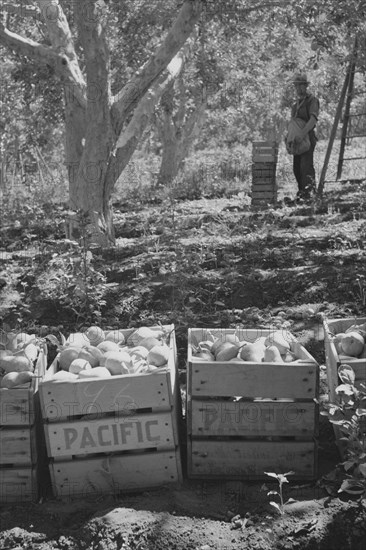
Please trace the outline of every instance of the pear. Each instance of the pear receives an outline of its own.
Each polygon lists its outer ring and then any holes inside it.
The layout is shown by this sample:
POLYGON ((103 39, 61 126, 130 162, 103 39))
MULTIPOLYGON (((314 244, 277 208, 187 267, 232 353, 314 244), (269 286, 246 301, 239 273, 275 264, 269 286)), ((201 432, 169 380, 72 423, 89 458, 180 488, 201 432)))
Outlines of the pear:
POLYGON ((344 354, 350 356, 354 357, 358 357, 363 351, 365 345, 365 341, 363 337, 360 333, 355 331, 352 331, 347 333, 342 337, 341 342, 341 347, 344 354))
POLYGON ((212 362, 215 361, 215 357, 214 356, 210 351, 206 349, 201 349, 203 350, 198 351, 195 353, 193 355, 195 361, 199 360, 212 362))
POLYGON ((103 354, 101 350, 94 346, 85 346, 87 347, 81 349, 79 353, 78 358, 83 359, 87 361, 91 364, 92 367, 96 367, 100 365, 102 360, 103 360, 103 354))
POLYGON ((105 340, 105 334, 103 330, 98 326, 91 326, 86 330, 84 334, 85 334, 87 338, 93 346, 97 346, 100 343, 105 340))
MULTIPOLYGON (((108 378, 112 376, 111 372, 110 372, 107 368, 99 366, 91 369, 85 369, 81 370, 77 376, 75 374, 75 378, 83 379, 92 378, 108 378)), ((72 373, 67 373, 70 374, 72 373)))
POLYGON ((239 347, 237 344, 229 342, 230 341, 223 341, 216 350, 215 355, 216 361, 229 361, 238 355, 239 347))
POLYGON ((159 339, 162 335, 162 331, 155 331, 148 327, 140 327, 133 332, 127 339, 127 344, 134 346, 143 345, 141 341, 150 338, 154 338, 159 339))
POLYGON ((256 342, 252 343, 249 343, 243 346, 240 353, 240 358, 246 361, 254 362, 258 363, 261 362, 264 356, 264 352, 265 348, 262 342, 257 343, 256 342))
POLYGON ((290 343, 293 339, 292 335, 288 331, 284 330, 278 330, 268 335, 264 342, 267 347, 274 345, 278 348, 280 354, 284 354, 291 349, 290 343))
POLYGON ((23 355, 7 355, 0 358, 0 368, 7 373, 12 372, 16 372, 33 371, 33 364, 28 358, 23 355))
POLYGON ((104 354, 111 351, 119 351, 120 347, 119 347, 118 343, 114 342, 110 340, 106 340, 100 343, 96 346, 98 350, 100 350, 102 354, 104 354))
POLYGON ((148 364, 158 367, 165 365, 168 361, 170 354, 170 347, 165 344, 158 344, 151 348, 147 356, 147 360, 148 364))
POLYGON ((161 341, 154 336, 150 336, 139 340, 139 344, 135 344, 137 345, 145 347, 149 352, 153 347, 160 345, 161 345, 161 341))
POLYGON ((239 344, 239 338, 234 334, 227 334, 223 333, 225 334, 220 335, 213 343, 210 349, 210 350, 215 356, 218 349, 221 345, 222 343, 226 343, 239 344))
POLYGON ((71 363, 73 360, 79 357, 79 354, 82 348, 81 347, 73 346, 70 345, 61 350, 61 351, 58 358, 59 365, 62 370, 68 371, 71 363))
POLYGON ((278 348, 274 345, 265 348, 264 353, 263 362, 283 362, 283 360, 280 353, 278 348))
POLYGON ((213 341, 206 340, 204 341, 199 342, 198 347, 203 350, 206 350, 211 351, 212 347, 214 343, 213 341))
POLYGON ((69 372, 75 374, 79 374, 81 370, 85 370, 93 368, 92 367, 92 366, 88 361, 84 359, 79 357, 79 358, 74 359, 71 363, 69 367, 69 372))
POLYGON ((105 335, 105 340, 110 341, 121 344, 124 344, 126 339, 125 338, 124 333, 120 330, 116 330, 108 331, 105 335))
POLYGON ((342 339, 345 335, 345 333, 339 333, 335 335, 332 340, 336 349, 337 353, 340 354, 342 353, 341 342, 342 339))
POLYGON ((122 350, 115 352, 108 352, 105 356, 105 360, 104 367, 109 370, 112 375, 130 374, 129 373, 132 366, 132 359, 128 352, 122 350))
POLYGON ((0 387, 4 388, 8 388, 8 389, 27 384, 35 377, 34 372, 25 371, 23 372, 10 372, 4 375, 1 381, 0 387))
POLYGON ((78 376, 77 375, 66 370, 61 370, 52 375, 52 377, 48 380, 51 381, 64 381, 77 380, 78 376))

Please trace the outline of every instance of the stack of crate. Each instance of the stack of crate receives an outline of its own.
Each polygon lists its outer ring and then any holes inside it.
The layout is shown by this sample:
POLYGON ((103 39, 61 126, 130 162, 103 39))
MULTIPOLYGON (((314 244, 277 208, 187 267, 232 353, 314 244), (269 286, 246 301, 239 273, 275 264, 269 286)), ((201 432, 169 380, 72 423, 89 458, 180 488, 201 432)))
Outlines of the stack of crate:
POLYGON ((278 145, 276 141, 262 141, 258 142, 253 142, 252 165, 252 206, 257 207, 264 207, 270 204, 275 204, 277 200, 276 171, 276 167, 278 154, 278 145))
POLYGON ((198 329, 189 329, 188 345, 187 424, 188 477, 194 479, 241 479, 245 480, 266 479, 266 471, 281 473, 293 470, 295 479, 313 479, 317 476, 318 426, 319 368, 315 360, 295 338, 291 342, 291 350, 299 359, 297 363, 279 363, 239 361, 209 361, 194 357, 193 349, 198 343, 212 338, 236 334, 241 342, 252 342, 271 333, 271 329, 198 329))
POLYGON ((38 377, 43 376, 46 368, 46 353, 41 349, 35 368, 36 377, 29 383, 11 389, 5 388, 0 388, 0 503, 36 501, 39 494, 39 473, 42 463, 42 446, 39 439, 42 435, 39 430, 38 377))
MULTIPOLYGON (((165 329, 170 335, 169 343, 171 351, 167 366, 150 373, 140 374, 118 375, 108 378, 53 381, 52 376, 59 369, 57 357, 49 369, 39 388, 52 489, 55 496, 68 499, 109 494, 117 495, 121 493, 155 487, 182 480, 179 440, 179 430, 181 409, 174 330, 174 325, 166 325, 165 329)), ((126 338, 132 329, 122 330, 126 338)))
MULTIPOLYGON (((325 350, 329 399, 331 403, 338 404, 339 398, 336 389, 342 382, 338 375, 338 370, 341 365, 349 365, 355 373, 355 387, 359 390, 366 385, 366 359, 363 353, 361 357, 354 357, 342 356, 337 350, 333 339, 335 335, 344 333, 352 327, 356 326, 360 326, 364 327, 366 323, 366 317, 353 318, 335 319, 323 319, 325 350)), ((346 444, 344 439, 344 433, 340 430, 339 426, 333 424, 338 449, 342 458, 344 458, 346 450, 346 444)))

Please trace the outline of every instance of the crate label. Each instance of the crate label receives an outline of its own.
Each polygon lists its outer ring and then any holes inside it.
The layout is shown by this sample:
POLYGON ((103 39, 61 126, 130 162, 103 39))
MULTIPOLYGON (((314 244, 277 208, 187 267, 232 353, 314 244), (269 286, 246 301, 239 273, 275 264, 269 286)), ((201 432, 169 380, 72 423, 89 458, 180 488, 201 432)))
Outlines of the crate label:
POLYGON ((312 435, 315 430, 315 403, 273 402, 247 402, 243 401, 235 402, 222 401, 212 402, 192 400, 192 434, 212 436, 217 435, 275 435, 283 435, 294 436, 299 434, 306 435, 312 435))
POLYGON ((169 414, 153 414, 149 415, 133 415, 132 417, 106 418, 93 421, 68 422, 57 424, 50 424, 45 426, 50 448, 51 456, 63 456, 102 452, 121 451, 133 449, 158 448, 174 446, 174 439, 171 418, 169 414))

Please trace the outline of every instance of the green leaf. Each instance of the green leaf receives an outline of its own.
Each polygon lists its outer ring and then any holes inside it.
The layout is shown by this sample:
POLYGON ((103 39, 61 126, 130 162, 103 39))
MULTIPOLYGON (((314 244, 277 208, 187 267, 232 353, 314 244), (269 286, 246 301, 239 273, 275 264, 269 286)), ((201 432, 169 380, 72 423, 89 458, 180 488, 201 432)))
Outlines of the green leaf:
POLYGON ((282 509, 279 504, 273 501, 271 501, 270 504, 271 505, 277 509, 282 516, 283 513, 282 509))
POLYGON ((364 493, 366 489, 366 488, 362 482, 358 482, 352 479, 348 479, 343 481, 338 493, 343 492, 354 495, 359 495, 364 493))
POLYGON ((355 379, 355 374, 351 366, 347 365, 341 365, 338 370, 338 374, 343 383, 346 384, 354 385, 355 379))

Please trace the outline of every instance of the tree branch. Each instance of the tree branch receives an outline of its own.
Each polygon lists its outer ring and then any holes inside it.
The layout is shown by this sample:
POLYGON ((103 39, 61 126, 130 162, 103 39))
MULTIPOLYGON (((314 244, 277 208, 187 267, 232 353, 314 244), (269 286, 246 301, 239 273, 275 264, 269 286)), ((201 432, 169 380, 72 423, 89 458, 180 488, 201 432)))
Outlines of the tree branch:
POLYGON ((136 74, 113 99, 112 111, 116 124, 116 131, 119 134, 126 117, 136 105, 153 83, 159 76, 182 47, 193 30, 195 25, 199 18, 204 6, 203 0, 185 0, 179 12, 175 22, 161 45, 152 57, 136 74))
POLYGON ((116 149, 124 147, 129 140, 137 135, 140 138, 159 100, 165 91, 172 85, 174 80, 179 74, 183 66, 183 55, 177 55, 170 63, 167 68, 168 70, 168 74, 162 74, 153 86, 147 93, 140 102, 126 128, 120 135, 116 145, 116 149))
POLYGON ((64 82, 72 86, 75 96, 81 104, 85 106, 85 93, 81 83, 76 81, 76 76, 73 72, 67 57, 54 51, 52 48, 40 44, 30 39, 21 36, 10 31, 0 24, 0 43, 9 48, 19 55, 25 56, 51 66, 64 82))
POLYGON ((75 91, 75 95, 79 101, 82 101, 81 105, 85 108, 86 102, 86 86, 84 78, 78 62, 78 58, 75 51, 74 42, 68 22, 61 6, 58 0, 37 0, 38 6, 44 22, 46 26, 51 43, 56 52, 64 55, 67 60, 69 71, 72 76, 72 80, 77 88, 75 91))

